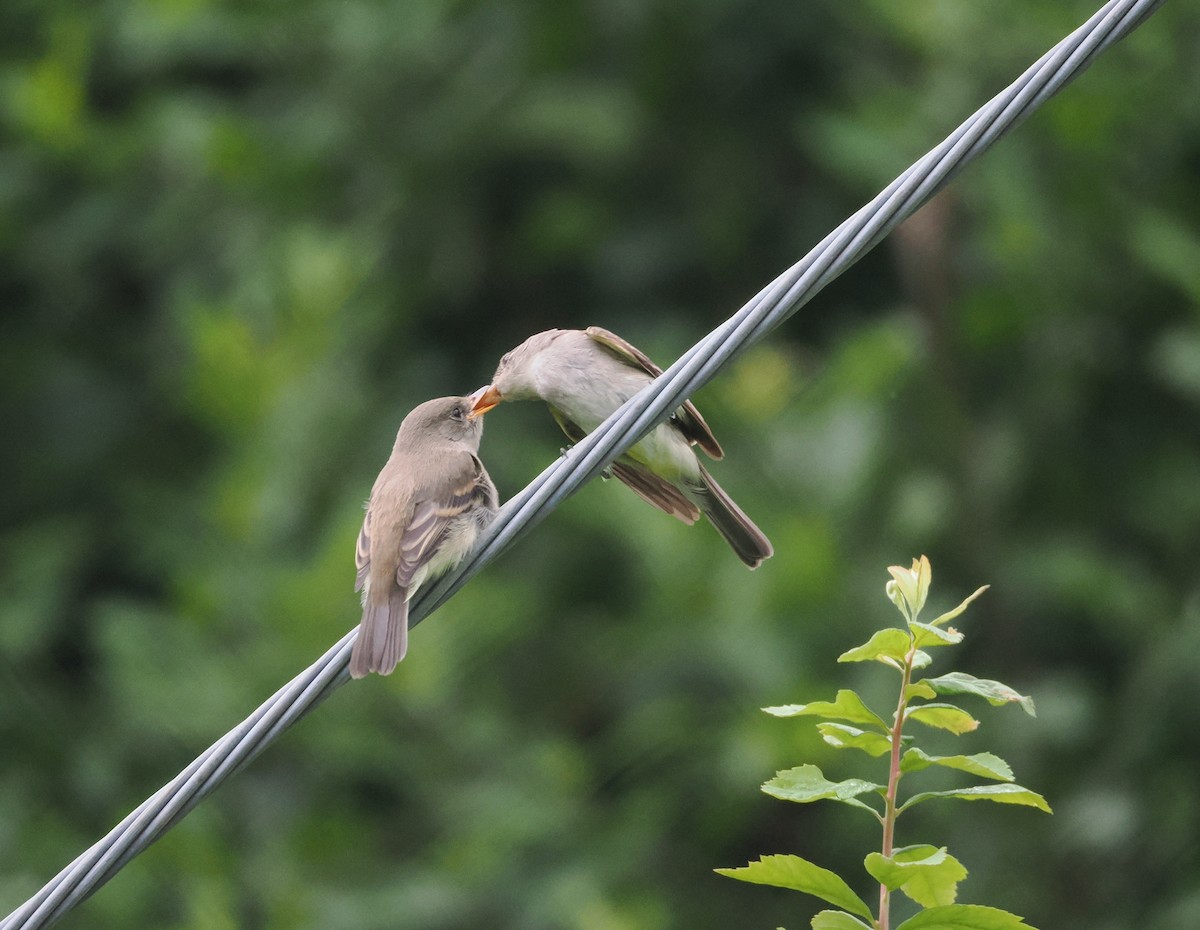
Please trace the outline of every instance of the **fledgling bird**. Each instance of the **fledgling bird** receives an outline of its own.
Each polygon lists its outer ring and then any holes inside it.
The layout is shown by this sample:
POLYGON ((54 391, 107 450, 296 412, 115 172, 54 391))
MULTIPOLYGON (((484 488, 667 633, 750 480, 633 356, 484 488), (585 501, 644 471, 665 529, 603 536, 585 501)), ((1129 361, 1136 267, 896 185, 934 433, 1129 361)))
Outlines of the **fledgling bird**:
MULTIPOLYGON (((480 392, 473 412, 484 413, 503 400, 541 399, 549 405, 552 414, 572 443, 578 442, 662 372, 643 352, 608 330, 594 326, 584 330, 555 329, 536 334, 503 356, 489 386, 480 392)), ((723 458, 723 451, 696 407, 688 400, 664 423, 659 425, 611 465, 612 473, 648 503, 690 525, 703 513, 742 561, 752 569, 774 553, 770 541, 709 474, 691 448, 696 444, 713 459, 723 458)))
POLYGON ((421 584, 448 571, 467 554, 479 533, 494 519, 498 504, 496 488, 478 456, 483 423, 475 408, 485 388, 470 396, 433 399, 414 408, 401 423, 392 451, 372 488, 356 550, 356 591, 362 590, 362 624, 349 661, 351 677, 360 678, 371 672, 389 675, 407 651, 408 601, 421 584))

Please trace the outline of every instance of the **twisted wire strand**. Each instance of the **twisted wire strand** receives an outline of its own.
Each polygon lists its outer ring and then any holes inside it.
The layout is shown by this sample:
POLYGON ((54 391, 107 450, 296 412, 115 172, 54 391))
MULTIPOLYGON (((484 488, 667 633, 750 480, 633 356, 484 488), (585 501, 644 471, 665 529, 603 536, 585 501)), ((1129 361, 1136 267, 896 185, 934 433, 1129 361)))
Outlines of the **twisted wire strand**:
MULTIPOLYGON (((682 355, 671 367, 505 504, 474 550, 457 568, 418 594, 411 605, 410 626, 419 623, 513 542, 667 416, 730 361, 785 320, 949 182, 955 175, 1078 75, 1103 51, 1137 27, 1166 0, 1111 0, 1009 85, 826 237, 803 258, 762 289, 735 314, 682 355)), ((29 930, 49 926, 90 895, 183 817, 228 777, 247 764, 283 732, 349 679, 347 665, 356 630, 351 631, 137 808, 0 923, 0 930, 29 930)))

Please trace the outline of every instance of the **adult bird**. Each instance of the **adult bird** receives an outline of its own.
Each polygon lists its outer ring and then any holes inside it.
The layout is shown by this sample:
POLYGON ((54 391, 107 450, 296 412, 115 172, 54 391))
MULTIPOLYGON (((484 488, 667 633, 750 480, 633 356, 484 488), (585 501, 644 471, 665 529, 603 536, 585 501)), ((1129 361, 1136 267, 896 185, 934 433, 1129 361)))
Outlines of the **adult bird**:
MULTIPOLYGON (((504 400, 540 399, 548 404, 550 411, 571 442, 576 443, 602 423, 613 412, 663 371, 631 343, 601 327, 592 326, 584 330, 553 329, 533 335, 501 358, 490 385, 479 393, 473 412, 482 414, 504 400)), ((692 449, 697 446, 714 459, 721 459, 724 452, 695 406, 687 400, 664 422, 650 432, 613 463, 610 471, 646 502, 690 525, 703 513, 747 567, 754 568, 774 553, 770 541, 709 474, 692 449)))
POLYGON ((350 661, 351 676, 358 679, 370 673, 390 674, 407 651, 408 601, 423 583, 448 571, 468 553, 480 531, 493 520, 498 504, 496 488, 478 456, 483 423, 474 409, 484 389, 470 396, 436 398, 414 408, 402 421, 390 456, 373 485, 356 550, 356 591, 362 590, 363 616, 350 661))

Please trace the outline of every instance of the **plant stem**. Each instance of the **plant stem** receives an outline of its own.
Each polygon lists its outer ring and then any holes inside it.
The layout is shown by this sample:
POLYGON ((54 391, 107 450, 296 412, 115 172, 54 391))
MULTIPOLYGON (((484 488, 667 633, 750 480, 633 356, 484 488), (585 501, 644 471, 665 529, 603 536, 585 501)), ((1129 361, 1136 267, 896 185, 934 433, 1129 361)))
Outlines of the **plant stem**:
MULTIPOLYGON (((885 798, 885 811, 883 819, 882 854, 885 858, 893 855, 895 823, 897 816, 897 805, 898 787, 901 776, 900 764, 902 743, 902 734, 907 706, 907 689, 910 683, 916 648, 914 643, 906 655, 902 675, 902 683, 893 725, 890 733, 891 747, 888 783, 885 798)), ((886 885, 881 884, 878 924, 880 930, 890 930, 890 892, 886 885)))

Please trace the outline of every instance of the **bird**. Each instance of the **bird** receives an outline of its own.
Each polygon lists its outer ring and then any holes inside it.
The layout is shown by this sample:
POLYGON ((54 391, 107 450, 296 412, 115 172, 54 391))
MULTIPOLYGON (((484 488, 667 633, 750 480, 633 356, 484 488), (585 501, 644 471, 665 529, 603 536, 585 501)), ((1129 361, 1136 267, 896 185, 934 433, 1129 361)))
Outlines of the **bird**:
POLYGON ((362 591, 362 620, 350 659, 350 675, 357 679, 372 673, 390 675, 407 651, 408 601, 422 584, 455 567, 471 549, 479 533, 493 521, 498 505, 497 490, 478 455, 483 425, 480 415, 473 410, 483 390, 472 395, 436 398, 416 406, 402 421, 390 456, 373 485, 356 548, 356 591, 362 591))
MULTIPOLYGON (((479 390, 473 412, 483 414, 504 400, 542 399, 572 444, 578 442, 663 371, 650 358, 626 340, 602 327, 592 326, 585 329, 552 329, 533 335, 501 358, 490 385, 479 390)), ((697 446, 716 461, 725 454, 701 415, 691 401, 685 401, 667 421, 657 426, 611 465, 611 473, 648 503, 689 525, 704 514, 744 564, 753 569, 774 554, 771 542, 710 475, 691 447, 697 446)))

